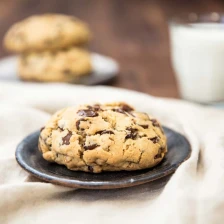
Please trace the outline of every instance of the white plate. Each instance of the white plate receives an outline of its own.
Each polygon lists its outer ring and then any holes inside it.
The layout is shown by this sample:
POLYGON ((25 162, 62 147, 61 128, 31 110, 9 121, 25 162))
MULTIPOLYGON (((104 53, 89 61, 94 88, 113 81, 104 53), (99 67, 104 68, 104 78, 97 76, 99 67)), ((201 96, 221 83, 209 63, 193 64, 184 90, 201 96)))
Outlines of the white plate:
MULTIPOLYGON (((92 63, 93 67, 93 72, 90 76, 86 76, 79 78, 81 79, 76 80, 76 83, 80 84, 91 85, 102 84, 110 81, 116 77, 119 71, 119 66, 117 62, 111 58, 96 53, 92 53, 91 56, 92 63)), ((17 75, 17 56, 10 56, 2 59, 0 59, 0 80, 3 81, 20 81, 17 75)))

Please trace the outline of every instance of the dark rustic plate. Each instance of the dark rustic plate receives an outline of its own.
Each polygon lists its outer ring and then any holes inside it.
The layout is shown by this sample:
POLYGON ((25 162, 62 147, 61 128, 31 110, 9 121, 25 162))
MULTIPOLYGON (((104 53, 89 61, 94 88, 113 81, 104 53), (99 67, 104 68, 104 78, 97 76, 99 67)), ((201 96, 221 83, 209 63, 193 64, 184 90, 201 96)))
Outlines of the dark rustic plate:
MULTIPOLYGON (((119 67, 117 62, 113 59, 109 57, 95 53, 91 53, 91 59, 93 70, 93 71, 90 75, 82 76, 71 81, 69 82, 75 84, 90 85, 94 85, 105 84, 109 83, 114 80, 117 76, 119 72, 119 67)), ((18 78, 17 71, 17 56, 11 56, 1 59, 0 60, 0 81, 8 81, 17 82, 22 81, 18 78)), ((25 82, 35 82, 35 80, 29 80, 25 82)))
POLYGON ((104 172, 99 174, 87 173, 79 171, 70 171, 65 166, 59 165, 45 161, 38 149, 38 143, 39 131, 36 132, 26 137, 18 146, 16 150, 16 159, 20 166, 30 173, 38 178, 48 182, 69 187, 74 187, 92 189, 107 189, 128 187, 141 184, 159 179, 172 173, 177 169, 179 165, 190 157, 191 151, 190 145, 186 138, 180 134, 168 128, 164 127, 164 130, 168 140, 168 152, 162 162, 152 169, 148 169, 137 171, 104 172))

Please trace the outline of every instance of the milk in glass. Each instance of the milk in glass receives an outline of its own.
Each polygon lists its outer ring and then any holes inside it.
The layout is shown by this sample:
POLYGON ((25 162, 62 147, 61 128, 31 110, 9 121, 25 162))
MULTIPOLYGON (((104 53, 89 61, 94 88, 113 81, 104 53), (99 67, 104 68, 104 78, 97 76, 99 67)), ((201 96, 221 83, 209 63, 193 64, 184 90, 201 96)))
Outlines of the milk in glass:
POLYGON ((224 24, 218 23, 196 23, 192 24, 174 24, 170 26, 171 51, 173 67, 174 67, 181 96, 186 99, 203 103, 207 103, 211 102, 224 100, 224 24))

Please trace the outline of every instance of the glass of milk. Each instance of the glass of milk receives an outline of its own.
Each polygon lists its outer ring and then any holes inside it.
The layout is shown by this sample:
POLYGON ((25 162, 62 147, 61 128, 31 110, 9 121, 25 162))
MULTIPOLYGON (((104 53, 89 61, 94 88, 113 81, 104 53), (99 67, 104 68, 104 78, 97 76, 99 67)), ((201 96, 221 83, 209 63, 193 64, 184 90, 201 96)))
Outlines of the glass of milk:
POLYGON ((176 76, 180 93, 184 99, 201 103, 212 103, 220 101, 224 101, 224 16, 217 13, 202 15, 191 13, 191 14, 175 18, 170 21, 169 26, 171 46, 171 57, 173 66, 176 76))

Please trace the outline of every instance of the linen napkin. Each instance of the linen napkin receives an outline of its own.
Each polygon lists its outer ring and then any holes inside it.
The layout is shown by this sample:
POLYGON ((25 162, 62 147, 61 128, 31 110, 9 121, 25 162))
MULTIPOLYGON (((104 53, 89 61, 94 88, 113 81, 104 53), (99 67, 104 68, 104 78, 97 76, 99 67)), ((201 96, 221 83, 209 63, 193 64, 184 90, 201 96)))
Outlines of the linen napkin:
POLYGON ((190 224, 199 223, 208 224, 224 223, 224 112, 177 100, 158 98, 132 91, 109 87, 88 87, 65 84, 34 84, 1 82, 0 87, 0 224, 62 223, 90 224, 101 223, 160 223, 182 223, 190 224), (61 108, 85 103, 100 102, 100 103, 114 101, 124 101, 134 106, 137 110, 146 112, 156 117, 165 125, 185 135, 188 139, 192 148, 192 153, 190 158, 182 164, 174 174, 153 182, 129 188, 110 190, 95 190, 73 189, 42 182, 22 170, 15 160, 14 154, 17 144, 27 135, 43 126, 53 112, 61 108))

